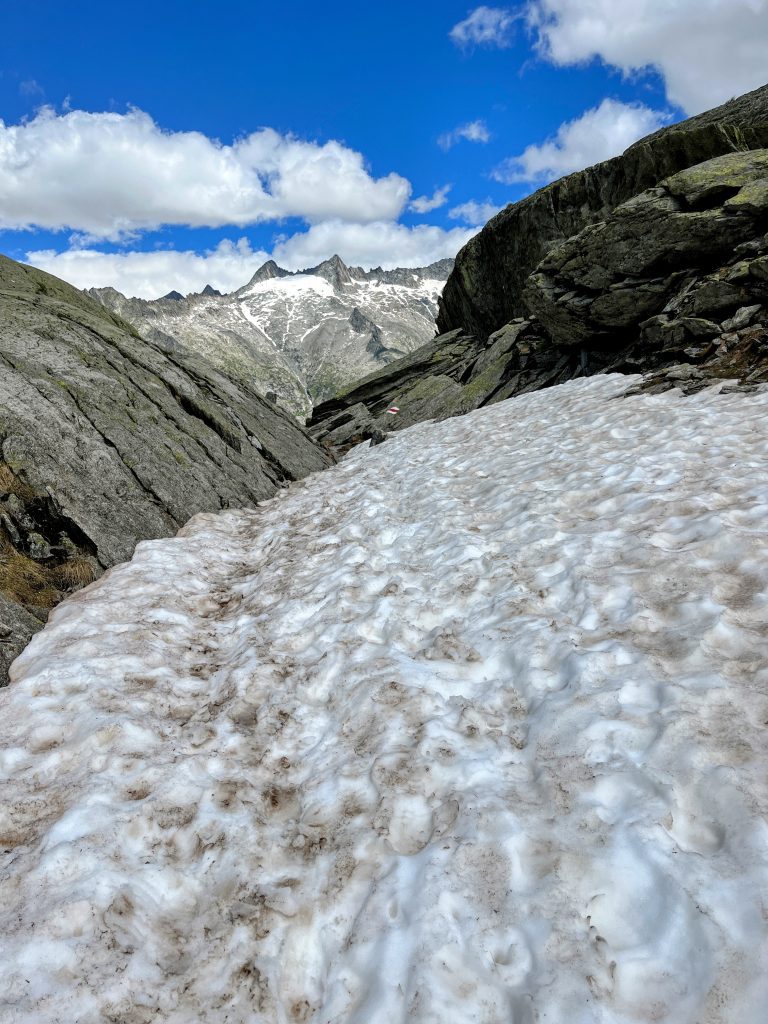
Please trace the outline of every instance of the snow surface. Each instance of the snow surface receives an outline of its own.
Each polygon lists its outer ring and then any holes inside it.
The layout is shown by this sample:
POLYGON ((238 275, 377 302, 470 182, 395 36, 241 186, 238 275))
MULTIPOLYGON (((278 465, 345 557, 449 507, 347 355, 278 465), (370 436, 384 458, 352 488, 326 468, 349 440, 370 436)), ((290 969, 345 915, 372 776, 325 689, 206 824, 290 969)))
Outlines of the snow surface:
POLYGON ((764 1024, 767 1001, 768 791, 768 392, 622 397, 633 378, 609 376, 576 381, 449 421, 412 428, 283 493, 257 510, 198 516, 175 539, 140 544, 134 559, 62 605, 15 665, 15 680, 0 698, 3 863, 0 890, 0 1018, 4 1022, 150 1022, 547 1024, 764 1024))
POLYGON ((298 296, 308 292, 313 292, 330 299, 336 295, 333 286, 327 279, 320 276, 309 274, 278 278, 271 278, 249 285, 237 294, 242 297, 266 294, 277 297, 281 295, 298 296))

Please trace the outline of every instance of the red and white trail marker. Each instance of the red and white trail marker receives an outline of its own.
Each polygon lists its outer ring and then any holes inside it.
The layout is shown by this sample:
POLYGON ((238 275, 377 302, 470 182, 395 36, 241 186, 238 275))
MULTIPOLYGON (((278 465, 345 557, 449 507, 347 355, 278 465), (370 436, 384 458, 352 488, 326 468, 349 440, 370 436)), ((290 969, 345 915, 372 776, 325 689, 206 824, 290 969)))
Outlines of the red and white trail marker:
POLYGON ((392 405, 387 410, 387 414, 392 415, 397 415, 400 410, 398 406, 392 405))

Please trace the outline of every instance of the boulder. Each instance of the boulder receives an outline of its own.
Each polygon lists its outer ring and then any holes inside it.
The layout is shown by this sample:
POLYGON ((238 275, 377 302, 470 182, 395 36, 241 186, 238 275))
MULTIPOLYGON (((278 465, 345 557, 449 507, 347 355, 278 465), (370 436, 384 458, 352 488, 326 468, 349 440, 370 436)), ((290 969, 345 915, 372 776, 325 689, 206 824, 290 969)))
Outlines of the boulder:
MULTIPOLYGON (((587 228, 550 251, 530 277, 523 295, 527 307, 559 345, 582 345, 603 340, 618 348, 636 333, 640 323, 665 310, 685 311, 693 280, 731 261, 737 246, 757 240, 768 210, 768 153, 768 149, 745 153, 731 153, 684 170, 615 208, 604 220, 587 228)), ((678 319, 678 326, 692 336, 717 334, 717 324, 696 315, 678 319)), ((740 303, 746 292, 733 287, 729 295, 740 303)), ((722 292, 715 308, 728 309, 727 295, 722 292)))

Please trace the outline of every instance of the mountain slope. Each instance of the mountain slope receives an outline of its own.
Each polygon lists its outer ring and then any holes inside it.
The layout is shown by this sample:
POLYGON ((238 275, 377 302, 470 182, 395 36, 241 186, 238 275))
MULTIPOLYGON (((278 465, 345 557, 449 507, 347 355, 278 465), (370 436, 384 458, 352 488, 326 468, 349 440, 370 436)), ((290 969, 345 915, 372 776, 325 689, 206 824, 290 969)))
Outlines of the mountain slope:
POLYGON ((306 416, 314 399, 328 397, 344 384, 366 374, 422 345, 434 336, 438 297, 453 264, 449 259, 415 270, 367 271, 347 267, 337 255, 314 268, 291 274, 270 261, 258 270, 248 284, 229 295, 219 296, 206 292, 179 300, 171 297, 152 301, 128 299, 113 289, 91 289, 89 294, 133 324, 144 337, 199 353, 253 387, 276 393, 285 407, 306 416))
POLYGON ((522 397, 445 423, 419 425, 296 486, 256 510, 201 516, 174 538, 141 545, 133 561, 63 605, 15 665, 13 685, 0 695, 1 836, 6 849, 0 898, 0 997, 10 1018, 46 1024, 61 1020, 329 1024, 571 1022, 597 1024, 763 1024, 767 994, 768 929, 760 906, 768 889, 766 842, 768 503, 768 392, 624 397, 637 378, 601 375, 522 397))
POLYGON ((0 534, 0 590, 4 635, 0 632, 0 675, 60 597, 131 555, 138 540, 172 534, 196 512, 254 504, 272 495, 279 486, 326 466, 330 460, 287 415, 266 402, 257 393, 199 359, 165 351, 139 338, 133 329, 84 294, 52 276, 0 256, 0 534))

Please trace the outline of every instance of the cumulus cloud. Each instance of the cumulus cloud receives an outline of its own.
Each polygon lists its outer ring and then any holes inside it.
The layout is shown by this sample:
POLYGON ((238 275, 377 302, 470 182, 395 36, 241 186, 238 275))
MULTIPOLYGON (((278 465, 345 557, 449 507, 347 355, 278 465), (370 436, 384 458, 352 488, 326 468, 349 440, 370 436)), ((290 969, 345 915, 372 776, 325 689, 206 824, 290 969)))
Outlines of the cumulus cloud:
POLYGON ((378 179, 371 176, 361 154, 333 140, 322 144, 308 142, 264 128, 226 146, 198 132, 166 132, 143 111, 133 110, 126 114, 92 113, 76 110, 61 115, 44 108, 32 120, 9 126, 0 120, 0 228, 74 229, 95 238, 116 239, 163 225, 209 226, 244 225, 296 216, 310 223, 333 217, 362 223, 397 218, 407 204, 411 190, 409 181, 394 173, 378 179))
POLYGON ((271 257, 287 269, 296 270, 317 264, 337 252, 348 263, 369 267, 422 266, 455 254, 476 231, 458 226, 450 230, 424 225, 410 227, 394 222, 360 224, 331 220, 312 226, 306 231, 279 240, 271 253, 253 249, 245 238, 237 242, 223 241, 213 250, 203 253, 170 250, 105 253, 92 248, 78 247, 62 252, 43 250, 27 252, 26 261, 81 288, 111 286, 130 296, 156 298, 174 289, 184 293, 201 290, 208 283, 222 291, 231 291, 246 283, 262 263, 271 257))
POLYGON ((447 230, 433 225, 419 225, 412 227, 392 222, 381 222, 363 225, 339 221, 326 221, 282 241, 274 247, 273 255, 277 262, 289 269, 298 269, 316 264, 333 253, 338 253, 347 263, 368 268, 381 265, 385 268, 423 266, 444 258, 454 256, 476 231, 459 227, 447 230))
POLYGON ((459 220, 471 226, 482 226, 502 208, 488 201, 482 202, 471 200, 451 208, 448 212, 448 217, 453 220, 459 220))
POLYGON ((433 211, 446 205, 448 194, 451 189, 451 184, 437 188, 431 197, 425 196, 421 196, 414 199, 409 205, 409 209, 418 213, 427 213, 433 211))
POLYGON ((527 21, 536 34, 540 53, 557 65, 578 64, 596 57, 628 74, 652 66, 663 76, 669 100, 689 113, 697 113, 765 83, 768 75, 768 0, 636 0, 618 9, 615 0, 530 0, 527 9, 527 21))
POLYGON ((483 5, 473 9, 465 19, 454 25, 449 34, 452 41, 459 47, 466 48, 474 45, 505 48, 511 44, 511 31, 516 17, 510 9, 491 7, 483 5))
POLYGON ((508 158, 493 171, 493 178, 504 183, 543 183, 618 155, 634 142, 659 128, 669 119, 669 115, 649 108, 639 103, 628 104, 605 98, 598 107, 589 110, 576 119, 561 125, 554 137, 539 145, 530 145, 518 156, 508 158))
POLYGON ((478 143, 486 143, 490 141, 491 135, 484 121, 480 119, 461 125, 454 129, 439 136, 438 143, 442 149, 447 150, 462 140, 478 143))
POLYGON ((246 283, 257 268, 269 258, 268 253, 252 249, 247 239, 243 238, 236 242, 223 239, 215 249, 203 253, 169 250, 108 253, 88 248, 73 248, 67 251, 42 250, 27 252, 26 261, 80 288, 112 286, 130 297, 157 298, 174 289, 184 293, 201 291, 208 283, 222 291, 231 291, 246 283))

